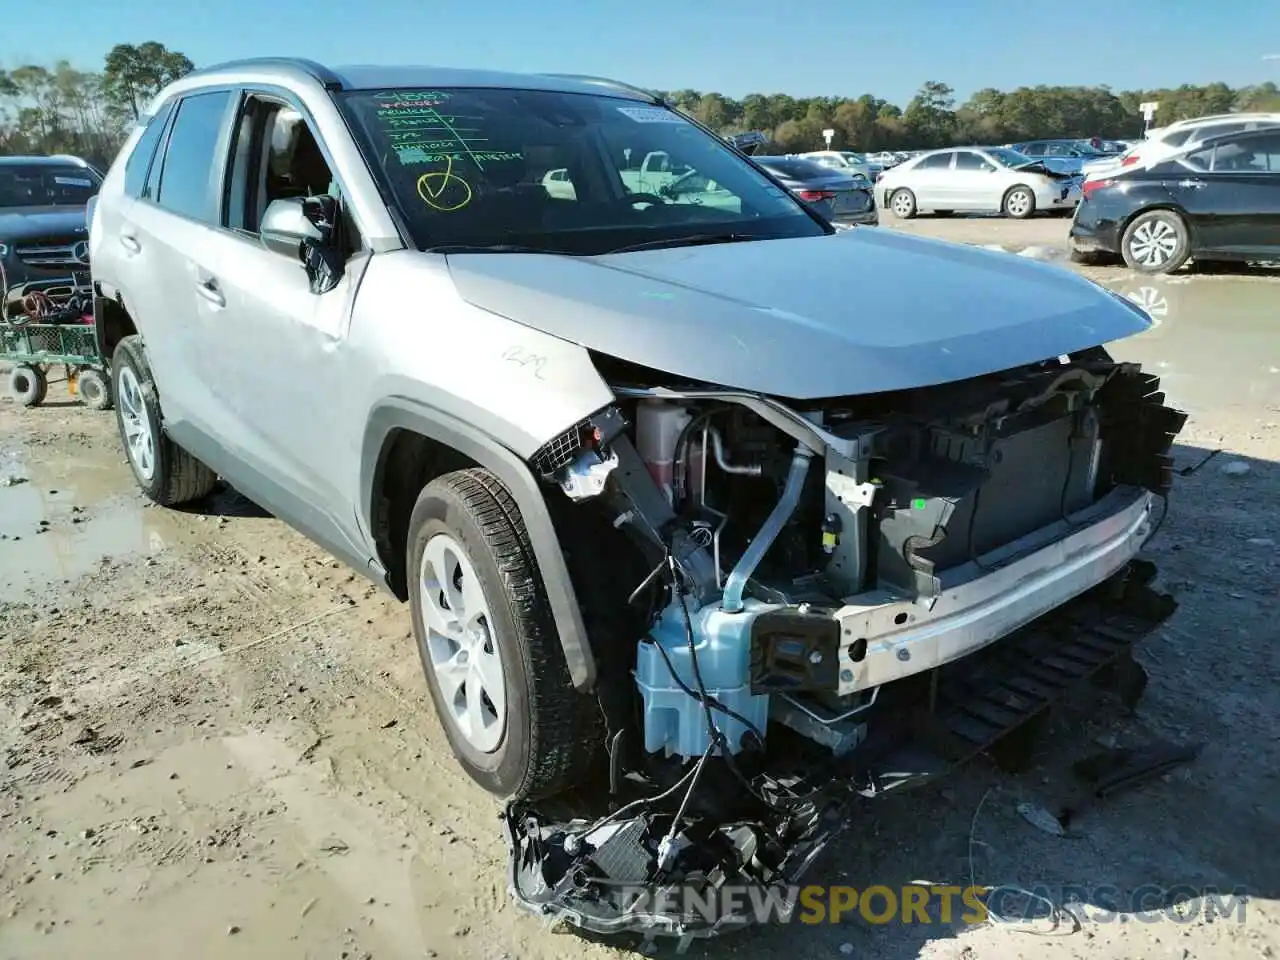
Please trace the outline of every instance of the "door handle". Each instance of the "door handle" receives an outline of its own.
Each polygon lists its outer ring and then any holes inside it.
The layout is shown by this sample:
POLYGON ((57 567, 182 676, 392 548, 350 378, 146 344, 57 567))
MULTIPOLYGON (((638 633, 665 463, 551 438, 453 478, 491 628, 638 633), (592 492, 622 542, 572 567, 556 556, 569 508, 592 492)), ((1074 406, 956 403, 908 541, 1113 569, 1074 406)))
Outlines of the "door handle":
POLYGON ((212 278, 198 281, 196 285, 197 292, 205 299, 217 307, 224 307, 226 302, 222 293, 218 290, 216 280, 212 278))
POLYGON ((1186 179, 1178 183, 1179 187, 1190 189, 1201 189, 1206 185, 1203 180, 1193 179, 1186 179))
POLYGON ((118 240, 125 249, 132 253, 139 253, 141 250, 141 245, 134 235, 121 233, 118 240))

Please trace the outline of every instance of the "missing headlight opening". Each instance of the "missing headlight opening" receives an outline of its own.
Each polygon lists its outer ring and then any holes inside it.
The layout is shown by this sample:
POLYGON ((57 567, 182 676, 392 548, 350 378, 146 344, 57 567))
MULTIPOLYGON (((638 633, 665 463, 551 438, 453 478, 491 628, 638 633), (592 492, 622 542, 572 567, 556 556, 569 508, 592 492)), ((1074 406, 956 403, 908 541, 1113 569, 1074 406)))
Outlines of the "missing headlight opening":
POLYGON ((712 901, 721 887, 787 890, 854 815, 853 804, 929 780, 1002 740, 1087 677, 1128 677, 1121 696, 1140 693, 1130 647, 1171 614, 1176 604, 1148 587, 1155 569, 1135 556, 1152 532, 1153 505, 1170 491, 1172 443, 1186 416, 1166 406, 1157 379, 1096 350, 932 388, 795 403, 760 395, 700 386, 635 382, 635 369, 597 357, 618 403, 551 442, 536 461, 573 543, 586 543, 571 566, 599 668, 597 694, 608 728, 601 782, 567 797, 514 803, 505 811, 513 896, 526 908, 595 931, 702 937, 751 921, 738 914, 653 910, 654 894, 674 888, 712 901))

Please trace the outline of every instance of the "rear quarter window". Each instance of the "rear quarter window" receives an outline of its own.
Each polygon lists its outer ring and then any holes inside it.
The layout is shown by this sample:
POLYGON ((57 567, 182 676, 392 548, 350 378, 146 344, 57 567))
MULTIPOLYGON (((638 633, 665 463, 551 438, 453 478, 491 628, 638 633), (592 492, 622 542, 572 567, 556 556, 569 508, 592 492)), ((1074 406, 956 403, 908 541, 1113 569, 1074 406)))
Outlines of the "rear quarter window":
POLYGON ((172 110, 173 102, 169 101, 162 105, 148 121, 125 163, 124 182, 124 189, 127 194, 135 198, 141 196, 160 139, 172 110))

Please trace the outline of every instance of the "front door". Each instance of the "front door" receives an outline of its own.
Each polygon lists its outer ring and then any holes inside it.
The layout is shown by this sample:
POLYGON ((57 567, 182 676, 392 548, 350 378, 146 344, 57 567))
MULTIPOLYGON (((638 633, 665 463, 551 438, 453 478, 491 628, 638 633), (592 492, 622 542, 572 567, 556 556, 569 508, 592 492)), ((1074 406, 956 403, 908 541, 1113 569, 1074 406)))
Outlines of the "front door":
POLYGON ((1181 162, 1170 162, 1169 167, 1178 169, 1166 182, 1166 187, 1189 215, 1197 248, 1210 255, 1215 252, 1238 257, 1273 259, 1280 250, 1280 131, 1243 133, 1190 154, 1181 162))
POLYGON ((260 501, 338 553, 358 553, 351 532, 353 506, 339 493, 359 459, 359 439, 336 427, 363 398, 343 374, 344 344, 358 277, 366 261, 355 226, 344 214, 342 234, 348 258, 336 288, 316 293, 299 258, 266 249, 258 231, 264 213, 273 200, 328 195, 341 200, 341 192, 314 128, 303 110, 286 96, 247 91, 236 121, 221 230, 210 240, 200 272, 200 318, 206 347, 204 375, 217 385, 237 424, 236 454, 254 473, 243 480, 260 501))
POLYGON ((963 150, 957 152, 949 186, 956 210, 989 210, 998 209, 1001 200, 999 188, 993 175, 998 168, 978 152, 963 150))

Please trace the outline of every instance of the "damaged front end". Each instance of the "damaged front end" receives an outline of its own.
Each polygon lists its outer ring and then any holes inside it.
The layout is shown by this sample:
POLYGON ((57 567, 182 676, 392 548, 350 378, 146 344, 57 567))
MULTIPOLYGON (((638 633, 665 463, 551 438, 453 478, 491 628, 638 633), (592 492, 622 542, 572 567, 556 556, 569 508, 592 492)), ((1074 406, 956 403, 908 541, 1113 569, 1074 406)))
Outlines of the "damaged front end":
POLYGON ((608 781, 550 801, 513 803, 505 812, 513 896, 529 910, 596 932, 697 937, 790 912, 794 885, 821 850, 850 820, 854 802, 926 781, 1000 741, 1086 678, 1134 671, 1130 647, 1173 611, 1173 601, 1149 589, 1154 569, 1135 557, 1154 529, 1153 506, 1169 492, 1169 449, 1186 416, 1165 406, 1157 380, 1096 350, 936 387, 790 404, 757 394, 674 383, 619 361, 596 358, 619 402, 541 449, 534 465, 564 492, 559 507, 588 590, 579 589, 601 666, 597 691, 608 728, 608 781))

